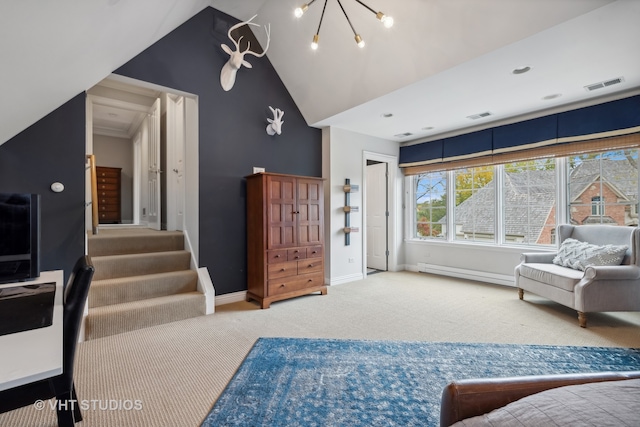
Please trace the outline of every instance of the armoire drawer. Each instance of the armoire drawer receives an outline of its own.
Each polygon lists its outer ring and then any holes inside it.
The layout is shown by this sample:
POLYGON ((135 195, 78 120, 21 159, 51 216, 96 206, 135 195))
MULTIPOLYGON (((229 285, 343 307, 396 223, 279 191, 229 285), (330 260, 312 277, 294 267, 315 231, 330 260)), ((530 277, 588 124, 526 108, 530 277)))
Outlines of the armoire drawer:
POLYGON ((278 295, 318 286, 323 286, 324 280, 323 274, 313 273, 292 277, 273 280, 268 280, 268 296, 278 295))
POLYGON ((306 258, 307 256, 306 251, 306 247, 297 247, 299 248, 295 248, 289 249, 287 251, 287 260, 289 261, 293 261, 306 258))
POLYGON ((286 248, 281 250, 271 250, 267 251, 267 263, 270 264, 277 263, 281 263, 287 261, 287 252, 286 248))
POLYGON ((290 261, 292 262, 287 262, 275 264, 269 264, 267 268, 268 276, 268 280, 290 276, 295 276, 297 273, 297 261, 290 261))
POLYGON ((307 258, 311 258, 322 257, 323 255, 323 250, 322 246, 309 246, 311 247, 307 247, 307 258))
POLYGON ((297 261, 297 266, 298 274, 304 274, 322 272, 323 263, 322 259, 307 259, 303 260, 297 261))

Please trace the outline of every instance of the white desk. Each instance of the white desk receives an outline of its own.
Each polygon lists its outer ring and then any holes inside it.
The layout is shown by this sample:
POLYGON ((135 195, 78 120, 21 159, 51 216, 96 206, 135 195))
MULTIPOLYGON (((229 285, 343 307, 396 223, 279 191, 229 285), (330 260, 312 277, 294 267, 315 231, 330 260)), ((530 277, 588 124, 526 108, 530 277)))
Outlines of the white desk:
POLYGON ((0 288, 21 285, 26 285, 56 282, 56 287, 54 302, 53 321, 51 326, 0 336, 0 391, 61 374, 63 359, 63 270, 41 272, 39 279, 25 282, 1 284, 0 288))

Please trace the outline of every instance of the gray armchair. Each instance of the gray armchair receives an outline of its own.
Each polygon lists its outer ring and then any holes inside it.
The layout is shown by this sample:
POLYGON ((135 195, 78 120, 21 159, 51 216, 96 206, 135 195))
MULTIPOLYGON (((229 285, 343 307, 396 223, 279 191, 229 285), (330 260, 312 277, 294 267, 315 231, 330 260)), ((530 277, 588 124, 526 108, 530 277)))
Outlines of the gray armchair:
POLYGON ((521 262, 515 269, 515 283, 519 293, 519 298, 523 300, 525 290, 577 310, 580 327, 586 327, 586 313, 591 312, 626 311, 640 311, 640 228, 634 227, 599 225, 559 225, 557 229, 557 238, 560 245, 569 238, 595 245, 625 245, 629 247, 623 255, 620 265, 596 265, 582 264, 583 270, 552 263, 559 253, 524 253, 521 257, 521 262))

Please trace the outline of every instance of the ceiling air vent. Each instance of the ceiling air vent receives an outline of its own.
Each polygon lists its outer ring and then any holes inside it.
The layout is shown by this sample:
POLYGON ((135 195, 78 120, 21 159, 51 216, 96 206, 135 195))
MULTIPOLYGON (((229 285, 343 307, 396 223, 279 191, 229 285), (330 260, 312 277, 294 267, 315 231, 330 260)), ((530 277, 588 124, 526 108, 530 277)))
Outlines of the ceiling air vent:
POLYGON ((604 88, 610 86, 624 82, 624 78, 623 77, 620 77, 606 81, 600 82, 586 86, 584 87, 588 91, 592 91, 598 89, 604 88))
POLYGON ((490 116, 493 114, 490 112, 485 112, 481 113, 468 116, 467 117, 468 119, 475 120, 486 117, 490 116))
POLYGON ((413 134, 409 132, 404 132, 406 133, 402 133, 394 135, 394 137, 401 138, 407 137, 413 135, 413 134))

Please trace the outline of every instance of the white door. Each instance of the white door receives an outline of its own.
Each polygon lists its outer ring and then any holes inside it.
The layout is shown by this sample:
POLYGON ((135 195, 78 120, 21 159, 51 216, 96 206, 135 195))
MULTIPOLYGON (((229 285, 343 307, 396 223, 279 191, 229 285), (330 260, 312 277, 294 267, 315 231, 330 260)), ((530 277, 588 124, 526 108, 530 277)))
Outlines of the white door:
POLYGON ((161 118, 160 99, 157 99, 154 104, 149 113, 148 120, 147 161, 147 180, 146 215, 148 227, 157 230, 161 230, 161 176, 161 143, 160 139, 161 125, 160 120, 161 118))
POLYGON ((367 267, 385 271, 387 270, 387 169, 387 163, 378 163, 366 166, 366 199, 367 267))
POLYGON ((185 106, 184 97, 168 94, 166 100, 166 127, 167 149, 167 189, 166 193, 167 197, 166 205, 167 209, 167 230, 184 230, 185 188, 184 189, 185 139, 185 106))

